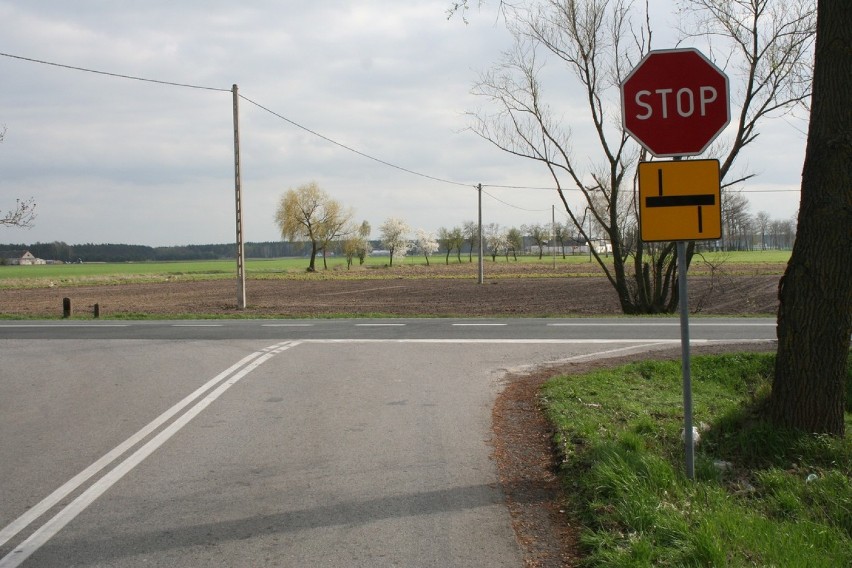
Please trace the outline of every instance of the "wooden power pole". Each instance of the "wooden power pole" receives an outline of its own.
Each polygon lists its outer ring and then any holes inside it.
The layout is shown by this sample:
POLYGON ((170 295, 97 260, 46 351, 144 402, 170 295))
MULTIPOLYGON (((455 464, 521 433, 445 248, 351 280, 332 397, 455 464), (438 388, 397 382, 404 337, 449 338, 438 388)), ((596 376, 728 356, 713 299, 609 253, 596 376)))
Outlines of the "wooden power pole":
POLYGON ((235 83, 232 88, 233 98, 234 151, 235 175, 236 224, 236 228, 237 250, 236 254, 237 260, 237 305, 238 309, 245 309, 246 305, 243 228, 241 184, 239 126, 239 103, 238 87, 235 83))

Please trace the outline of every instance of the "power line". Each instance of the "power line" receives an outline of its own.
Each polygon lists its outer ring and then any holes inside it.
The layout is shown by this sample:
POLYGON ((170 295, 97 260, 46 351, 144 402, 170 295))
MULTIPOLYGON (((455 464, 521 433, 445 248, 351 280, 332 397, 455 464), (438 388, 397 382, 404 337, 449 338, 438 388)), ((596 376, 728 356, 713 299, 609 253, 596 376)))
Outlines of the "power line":
MULTIPOLYGON (((365 153, 308 128, 242 95, 238 95, 244 100, 290 124, 339 147, 381 164, 413 175, 436 181, 453 185, 474 188, 473 184, 458 182, 422 173, 400 166, 365 153)), ((231 89, 227 89, 152 79, 116 73, 108 72, 82 67, 63 64, 0 52, 0 56, 51 66, 113 77, 172 86, 223 92, 231 92, 231 89)))
MULTIPOLYGON (((555 191, 558 189, 554 187, 537 187, 527 186, 507 185, 503 185, 483 184, 483 187, 486 187, 502 189, 512 189, 535 190, 540 190, 555 191)), ((580 191, 576 188, 563 188, 563 191, 580 191)))
MULTIPOLYGON (((284 121, 317 137, 348 151, 386 166, 406 173, 435 181, 452 185, 477 189, 474 184, 459 182, 426 174, 400 166, 358 150, 304 126, 272 110, 261 104, 242 95, 239 95, 242 99, 284 121)), ((168 81, 103 71, 89 68, 64 64, 0 52, 0 56, 55 67, 112 77, 177 87, 220 92, 232 92, 231 89, 168 81)), ((556 189, 552 187, 542 187, 507 185, 482 184, 486 187, 505 189, 538 190, 552 191, 556 189)), ((509 207, 528 212, 544 212, 548 210, 529 209, 514 205, 483 191, 487 196, 509 207)), ((786 190, 782 189, 774 190, 739 190, 744 193, 758 193, 799 192, 799 189, 786 190)), ((567 188, 562 191, 579 191, 575 188, 567 188)))
MULTIPOLYGON (((332 144, 363 157, 392 168, 413 175, 447 184, 475 189, 475 185, 446 179, 426 174, 400 166, 361 151, 333 139, 294 121, 241 94, 240 98, 274 116, 292 125, 332 144)), ((112 77, 139 81, 171 86, 225 92, 231 92, 231 89, 226 89, 159 80, 103 71, 42 60, 10 54, 0 52, 0 56, 56 67, 112 77)), ((512 208, 529 212, 543 212, 547 210, 537 210, 520 207, 507 202, 487 192, 483 192, 492 199, 512 208)), ((514 189, 539 189, 546 190, 554 188, 535 188, 516 186, 487 185, 486 187, 514 189)))
MULTIPOLYGON (((483 190, 483 193, 493 199, 509 207, 520 210, 528 212, 549 212, 551 209, 529 209, 514 205, 496 197, 493 195, 483 190)), ((488 187, 493 187, 492 185, 488 187)))
POLYGON ((115 73, 57 63, 0 52, 0 56, 61 68, 120 78, 172 86, 204 90, 218 91, 223 92, 231 92, 231 89, 227 89, 166 81, 115 73))
POLYGON ((317 132, 306 127, 240 94, 241 98, 263 110, 292 125, 326 141, 353 153, 381 164, 413 175, 436 181, 453 185, 474 188, 473 184, 459 182, 433 176, 412 170, 392 163, 365 153, 317 132))

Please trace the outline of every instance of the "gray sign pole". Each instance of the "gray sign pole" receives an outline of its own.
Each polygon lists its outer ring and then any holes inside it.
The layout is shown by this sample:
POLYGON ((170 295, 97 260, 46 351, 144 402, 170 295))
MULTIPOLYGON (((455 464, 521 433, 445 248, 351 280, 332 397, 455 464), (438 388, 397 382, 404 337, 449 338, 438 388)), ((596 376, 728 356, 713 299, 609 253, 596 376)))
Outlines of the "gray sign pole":
POLYGON ((686 252, 687 242, 678 240, 677 245, 678 281, 678 289, 679 299, 682 357, 684 428, 684 435, 686 474, 689 479, 694 479, 694 442, 693 431, 690 347, 688 306, 687 268, 686 252))

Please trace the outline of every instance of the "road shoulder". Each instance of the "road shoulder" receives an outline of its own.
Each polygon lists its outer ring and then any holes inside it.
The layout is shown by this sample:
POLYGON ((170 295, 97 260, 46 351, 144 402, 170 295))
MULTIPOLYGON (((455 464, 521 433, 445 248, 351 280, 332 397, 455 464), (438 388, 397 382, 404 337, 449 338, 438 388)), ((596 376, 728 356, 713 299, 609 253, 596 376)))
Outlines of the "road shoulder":
MULTIPOLYGON (((517 540, 524 553, 526 566, 532 568, 570 567, 579 566, 582 556, 578 541, 580 526, 571 514, 571 496, 561 485, 557 476, 558 458, 553 445, 553 429, 542 412, 538 396, 541 385, 553 376, 567 374, 582 374, 595 369, 613 367, 636 361, 680 359, 680 347, 603 359, 577 361, 542 367, 529 372, 507 375, 504 380, 505 387, 498 396, 492 412, 493 444, 493 455, 497 465, 501 487, 505 495, 517 540)), ((766 352, 776 350, 776 342, 750 342, 696 346, 692 346, 692 355, 704 355, 734 352, 766 352)))

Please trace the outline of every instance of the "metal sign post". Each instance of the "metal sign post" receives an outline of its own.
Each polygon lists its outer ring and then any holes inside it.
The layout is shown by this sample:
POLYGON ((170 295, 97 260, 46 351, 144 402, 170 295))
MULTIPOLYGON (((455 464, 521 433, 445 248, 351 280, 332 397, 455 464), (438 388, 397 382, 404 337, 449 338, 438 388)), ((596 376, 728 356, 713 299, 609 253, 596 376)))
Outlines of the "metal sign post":
POLYGON ((721 238, 720 184, 718 160, 681 161, 676 157, 674 161, 641 162, 639 169, 640 233, 642 240, 648 242, 661 242, 676 241, 678 280, 678 294, 680 317, 683 387, 685 468, 688 479, 694 479, 694 444, 688 299, 688 283, 687 246, 690 241, 721 238))
POLYGON ((720 173, 718 160, 680 161, 682 157, 701 154, 731 120, 728 77, 697 49, 650 51, 628 75, 621 85, 623 129, 655 156, 674 157, 674 161, 639 163, 639 215, 641 240, 648 242, 676 241, 681 336, 684 410, 684 439, 687 477, 694 480, 694 447, 688 310, 687 263, 687 241, 721 239, 721 218, 720 173))
POLYGON ((688 307, 687 258, 686 252, 687 242, 683 241, 676 242, 678 270, 678 286, 680 313, 683 388, 684 430, 685 464, 686 474, 689 479, 694 479, 694 448, 691 373, 690 344, 688 307))

